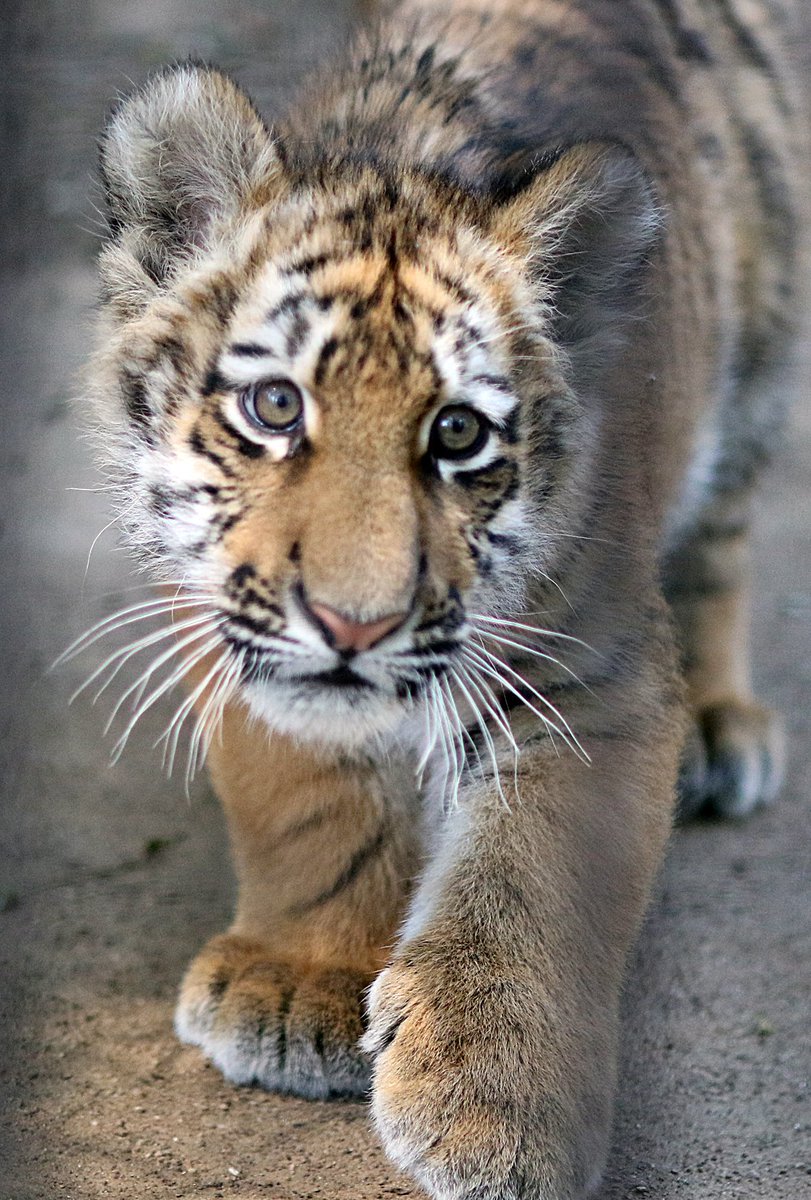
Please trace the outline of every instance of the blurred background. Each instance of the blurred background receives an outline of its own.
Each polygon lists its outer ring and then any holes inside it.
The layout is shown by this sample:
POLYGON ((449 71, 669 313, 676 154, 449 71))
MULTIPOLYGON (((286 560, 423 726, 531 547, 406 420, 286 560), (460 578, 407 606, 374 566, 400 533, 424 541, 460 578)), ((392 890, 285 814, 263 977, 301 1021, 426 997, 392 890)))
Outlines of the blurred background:
MULTIPOLYGON (((113 701, 68 698, 119 641, 105 639, 66 667, 46 673, 59 652, 88 625, 141 596, 116 540, 71 400, 90 341, 99 233, 94 143, 111 103, 165 61, 192 54, 230 69, 270 119, 286 106, 301 77, 342 43, 352 16, 350 0, 71 0, 4 0, 0 12, 0 108, 3 148, 0 164, 0 344, 3 601, 0 616, 0 1031, 0 1196, 2 1200, 197 1197, 227 1193, 280 1200, 417 1195, 381 1156, 362 1104, 312 1104, 230 1087, 170 1030, 173 996, 184 966, 203 940, 228 922, 232 887, 219 808, 201 776, 186 797, 181 776, 167 781, 152 745, 174 709, 170 698, 137 727, 120 762, 111 768, 103 728, 113 701)), ((741 825, 698 824, 676 834, 628 989, 615 1153, 601 1199, 796 1200, 811 1193, 811 861, 808 830, 811 789, 811 456, 810 349, 801 362, 793 424, 766 484, 758 524, 755 656, 760 692, 786 715, 792 749, 788 782, 776 807, 741 825)))

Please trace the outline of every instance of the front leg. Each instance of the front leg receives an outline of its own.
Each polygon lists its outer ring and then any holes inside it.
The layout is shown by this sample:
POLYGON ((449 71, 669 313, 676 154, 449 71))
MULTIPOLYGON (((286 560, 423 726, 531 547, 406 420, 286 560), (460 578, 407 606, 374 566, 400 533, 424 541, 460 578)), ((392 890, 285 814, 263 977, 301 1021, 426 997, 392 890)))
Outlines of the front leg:
POLYGON ((389 1155, 440 1200, 570 1200, 586 1195, 599 1181, 607 1150, 615 1079, 618 1002, 625 964, 670 827, 680 722, 661 708, 651 724, 640 716, 639 736, 626 740, 615 727, 591 739, 591 767, 568 754, 559 758, 546 747, 526 748, 509 811, 494 790, 478 785, 465 792, 447 820, 394 960, 375 983, 370 996, 371 1023, 363 1044, 374 1057, 373 1111, 378 1130, 389 1155))
POLYGON ((305 747, 247 722, 244 711, 237 704, 226 712, 222 742, 212 745, 211 774, 227 816, 239 890, 236 915, 229 931, 213 937, 192 962, 181 986, 175 1025, 181 1040, 199 1045, 231 1081, 314 1098, 367 1092, 370 1062, 358 1045, 363 1029, 363 995, 386 959, 407 899, 408 883, 418 869, 419 842, 401 777, 369 761, 343 759, 334 751, 305 747))

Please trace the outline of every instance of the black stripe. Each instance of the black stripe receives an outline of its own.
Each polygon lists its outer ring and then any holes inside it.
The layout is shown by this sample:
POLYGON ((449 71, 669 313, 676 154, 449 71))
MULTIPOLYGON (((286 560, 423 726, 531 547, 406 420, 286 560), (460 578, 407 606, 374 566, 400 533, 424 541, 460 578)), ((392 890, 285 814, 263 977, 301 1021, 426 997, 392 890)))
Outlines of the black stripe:
POLYGON ((217 515, 214 519, 215 533, 215 542, 221 541, 230 530, 242 519, 243 514, 241 511, 234 513, 217 515))
POLYGON ((217 369, 212 369, 207 372, 201 391, 202 397, 207 397, 213 394, 228 390, 228 384, 224 378, 217 369))
POLYGON ((282 844, 296 840, 305 835, 320 829, 326 821, 334 816, 334 808, 329 806, 312 813, 307 817, 291 824, 275 839, 274 846, 277 847, 282 844))
POLYGON ((293 314, 300 308, 307 298, 304 292, 295 292, 288 295, 269 311, 266 315, 267 322, 275 322, 282 316, 288 314, 293 314))
POLYGON ((216 318, 221 327, 225 326, 232 313, 237 297, 236 288, 227 280, 221 278, 210 284, 205 304, 206 311, 213 311, 216 318))
POLYGON ((314 373, 314 382, 317 387, 321 386, 329 366, 330 362, 337 352, 339 347, 338 339, 334 337, 330 337, 323 345, 319 354, 314 373))
POLYGON ((232 612, 228 614, 229 623, 243 627, 255 634, 263 636, 271 636, 273 632, 270 620, 260 620, 249 616, 243 612, 232 612))
POLYGON ((286 336, 285 348, 288 358, 292 359, 297 355, 311 328, 310 323, 300 310, 296 310, 293 316, 290 328, 286 336))
POLYGON ((521 549, 521 541, 516 535, 485 530, 484 532, 489 541, 492 546, 501 548, 516 552, 521 549))
POLYGON ((229 346, 227 352, 235 355, 249 357, 262 357, 270 355, 273 352, 268 348, 254 342, 239 342, 229 346))
POLYGON ((131 420, 142 429, 148 428, 154 414, 153 413, 147 399, 146 384, 144 377, 123 367, 119 380, 127 413, 131 420))
POLYGON ((352 884, 364 868, 382 850, 387 830, 384 823, 374 836, 358 849, 342 872, 338 876, 330 887, 326 888, 313 899, 299 903, 289 910, 291 914, 301 915, 334 899, 352 884))
POLYGON ((213 413, 214 419, 220 427, 236 445, 238 452, 247 458, 256 459, 263 456, 266 452, 266 447, 247 438, 231 424, 219 409, 215 409, 213 413))
POLYGON ((188 445, 194 453, 206 458, 217 466, 226 477, 233 478, 235 473, 226 460, 207 445, 203 439, 201 428, 196 425, 192 430, 188 438, 188 445))
POLYGON ((468 490, 479 488, 488 494, 481 499, 489 501, 491 516, 501 504, 514 497, 518 490, 519 482, 518 466, 515 461, 501 457, 477 469, 455 472, 452 477, 453 482, 468 490), (504 479, 498 479, 499 472, 504 472, 504 479))
POLYGON ((241 588, 248 580, 256 577, 256 569, 251 563, 242 563, 232 571, 229 581, 229 585, 233 585, 237 588, 241 588))
POLYGON ((678 9, 676 0, 658 0, 658 6, 663 19, 675 44, 675 50, 678 56, 683 59, 709 65, 713 64, 714 58, 706 41, 702 34, 698 30, 682 25, 682 16, 678 9))
POLYGON ((297 273, 303 273, 308 274, 334 261, 339 261, 333 253, 322 253, 317 255, 313 254, 302 258, 292 263, 285 269, 284 274, 289 275, 297 273))
POLYGON ((791 107, 788 102, 782 80, 763 44, 756 37, 753 30, 743 22, 728 0, 714 0, 714 5, 719 11, 721 17, 734 37, 739 50, 750 66, 762 72, 770 82, 776 103, 784 115, 791 113, 791 107))

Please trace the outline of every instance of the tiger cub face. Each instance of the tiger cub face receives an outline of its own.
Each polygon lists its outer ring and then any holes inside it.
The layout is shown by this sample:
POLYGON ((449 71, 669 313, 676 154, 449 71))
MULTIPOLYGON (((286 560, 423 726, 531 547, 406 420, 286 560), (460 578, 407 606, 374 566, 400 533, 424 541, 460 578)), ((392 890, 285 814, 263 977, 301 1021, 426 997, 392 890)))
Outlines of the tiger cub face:
MULTIPOLYGON (((425 173, 344 163, 303 178, 284 165, 249 102, 220 74, 187 67, 158 78, 114 117, 102 153, 114 235, 102 259, 109 331, 96 361, 95 392, 107 457, 119 484, 122 524, 152 576, 198 601, 210 619, 187 635, 189 657, 202 661, 211 688, 238 694, 273 728, 346 744, 394 728, 453 663, 478 614, 518 605, 530 570, 543 567, 545 514, 553 513, 572 401, 548 328, 547 293, 525 266, 540 231, 533 187, 496 206, 425 173), (537 448, 548 433, 559 453, 546 463, 537 448)), ((577 163, 552 172, 544 184, 558 209, 572 202, 565 185, 578 177, 577 163)), ((556 219, 543 227, 551 242, 556 219)))

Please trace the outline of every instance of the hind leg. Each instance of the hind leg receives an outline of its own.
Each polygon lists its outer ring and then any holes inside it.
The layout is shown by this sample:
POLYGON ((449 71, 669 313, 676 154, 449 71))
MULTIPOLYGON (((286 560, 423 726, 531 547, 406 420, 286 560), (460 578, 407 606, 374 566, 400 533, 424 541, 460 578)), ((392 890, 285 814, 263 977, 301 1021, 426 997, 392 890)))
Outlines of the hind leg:
POLYGON ((781 724, 773 712, 757 702, 753 694, 750 661, 750 575, 748 495, 728 494, 716 497, 707 508, 699 525, 666 564, 666 589, 676 619, 693 724, 686 743, 681 772, 679 814, 683 819, 705 811, 726 817, 741 817, 774 798, 783 776, 784 748, 781 724))

